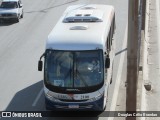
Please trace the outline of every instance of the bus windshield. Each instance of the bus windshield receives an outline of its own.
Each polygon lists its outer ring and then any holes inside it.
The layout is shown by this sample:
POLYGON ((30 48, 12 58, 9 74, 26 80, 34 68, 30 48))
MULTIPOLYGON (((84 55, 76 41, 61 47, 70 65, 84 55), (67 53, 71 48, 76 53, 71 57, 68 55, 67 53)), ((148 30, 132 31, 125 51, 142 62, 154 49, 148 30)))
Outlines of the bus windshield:
POLYGON ((45 62, 45 80, 49 85, 65 88, 74 88, 89 87, 98 85, 102 83, 103 81, 103 53, 101 50, 97 50, 79 51, 68 51, 52 50, 48 50, 46 51, 45 62))

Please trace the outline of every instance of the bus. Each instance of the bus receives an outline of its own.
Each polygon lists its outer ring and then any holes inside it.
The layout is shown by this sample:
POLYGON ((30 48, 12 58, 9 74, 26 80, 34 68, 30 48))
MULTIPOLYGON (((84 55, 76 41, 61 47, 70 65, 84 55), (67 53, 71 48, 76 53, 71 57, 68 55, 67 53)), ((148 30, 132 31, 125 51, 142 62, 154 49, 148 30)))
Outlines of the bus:
POLYGON ((114 58, 115 54, 114 49, 114 42, 113 37, 115 30, 115 12, 114 7, 109 5, 93 4, 89 4, 85 5, 73 5, 68 7, 65 11, 62 16, 48 36, 46 43, 46 47, 45 51, 41 56, 38 62, 38 70, 42 72, 43 66, 44 66, 44 83, 45 105, 47 110, 60 111, 68 110, 93 111, 104 111, 107 103, 109 86, 112 81, 112 71, 114 58), (42 58, 44 58, 44 65, 43 64, 42 58))

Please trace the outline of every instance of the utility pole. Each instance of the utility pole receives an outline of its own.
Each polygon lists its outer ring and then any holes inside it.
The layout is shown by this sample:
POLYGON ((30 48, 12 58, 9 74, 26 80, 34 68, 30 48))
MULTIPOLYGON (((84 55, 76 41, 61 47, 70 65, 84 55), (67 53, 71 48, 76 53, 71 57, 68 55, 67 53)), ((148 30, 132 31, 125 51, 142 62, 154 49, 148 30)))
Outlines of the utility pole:
MULTIPOLYGON (((139 0, 128 0, 129 4, 128 11, 128 36, 127 53, 127 80, 126 97, 126 110, 127 112, 136 111, 136 106, 137 88, 138 70, 138 49, 139 51, 138 44, 138 17, 139 11, 138 13, 139 0)), ((136 120, 136 117, 126 117, 126 120, 136 120)))
POLYGON ((142 0, 142 30, 145 30, 145 19, 146 15, 145 17, 146 13, 146 0, 142 0))

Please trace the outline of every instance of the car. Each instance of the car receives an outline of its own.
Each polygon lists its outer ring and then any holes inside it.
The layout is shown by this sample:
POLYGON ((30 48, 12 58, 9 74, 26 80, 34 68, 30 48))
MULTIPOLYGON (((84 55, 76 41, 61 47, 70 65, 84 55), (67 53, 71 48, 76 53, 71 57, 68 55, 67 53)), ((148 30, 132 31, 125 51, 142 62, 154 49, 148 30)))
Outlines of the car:
POLYGON ((22 0, 2 0, 0 3, 0 18, 1 20, 5 20, 9 19, 14 20, 17 22, 19 22, 19 19, 22 18, 23 18, 23 5, 21 1, 22 0))

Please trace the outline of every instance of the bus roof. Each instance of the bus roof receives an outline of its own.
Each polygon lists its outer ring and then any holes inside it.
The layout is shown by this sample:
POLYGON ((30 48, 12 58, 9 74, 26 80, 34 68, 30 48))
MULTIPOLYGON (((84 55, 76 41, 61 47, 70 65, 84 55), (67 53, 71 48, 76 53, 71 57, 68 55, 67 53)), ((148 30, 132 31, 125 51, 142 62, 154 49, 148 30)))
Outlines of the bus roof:
POLYGON ((94 4, 90 5, 74 5, 67 8, 63 15, 53 29, 49 35, 47 40, 46 49, 66 50, 88 50, 101 49, 105 49, 106 46, 105 46, 108 33, 110 29, 111 22, 114 14, 114 9, 112 6, 106 5, 101 5, 94 4))

